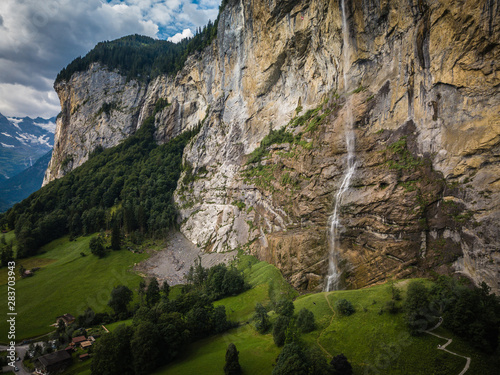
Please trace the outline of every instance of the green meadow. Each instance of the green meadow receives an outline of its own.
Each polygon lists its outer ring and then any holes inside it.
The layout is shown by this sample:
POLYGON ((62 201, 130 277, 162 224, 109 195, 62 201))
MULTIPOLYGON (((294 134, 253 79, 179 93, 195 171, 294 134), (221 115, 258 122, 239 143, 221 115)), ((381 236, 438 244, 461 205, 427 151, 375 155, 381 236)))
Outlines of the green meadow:
MULTIPOLYGON (((294 300, 296 314, 302 307, 311 310, 315 314, 316 330, 300 337, 304 345, 320 349, 328 361, 342 352, 349 359, 356 375, 374 374, 395 375, 436 375, 459 374, 465 366, 465 360, 437 349, 445 340, 426 334, 414 337, 407 333, 401 301, 397 302, 400 312, 392 314, 387 311, 386 304, 392 297, 390 283, 364 289, 300 295, 286 282, 277 268, 247 255, 240 254, 237 266, 245 275, 245 279, 251 288, 240 295, 226 298, 213 303, 225 306, 228 318, 241 324, 230 331, 193 343, 172 363, 157 370, 154 375, 222 374, 226 349, 231 342, 236 345, 244 375, 270 375, 281 348, 275 346, 271 332, 261 335, 254 330, 252 319, 256 302, 272 310, 272 301, 282 298, 294 300), (340 299, 348 299, 357 310, 352 316, 342 316, 336 311, 335 304, 340 299)), ((88 306, 97 311, 111 311, 107 305, 111 290, 115 285, 124 284, 136 291, 141 278, 128 270, 134 264, 146 258, 146 254, 134 254, 125 250, 110 253, 102 260, 90 254, 88 246, 91 237, 83 237, 71 242, 65 237, 45 246, 43 254, 17 262, 26 268, 41 267, 34 277, 17 280, 17 340, 44 334, 51 331, 55 317, 64 313, 81 314, 88 306)), ((472 362, 467 374, 496 375, 495 359, 470 347, 467 343, 440 327, 434 333, 454 339, 447 349, 471 358, 472 362)), ((90 362, 79 362, 75 357, 74 364, 63 375, 90 375, 90 362)), ((6 269, 0 271, 0 298, 6 298, 6 269)), ((396 282, 404 301, 408 280, 396 282)), ((131 319, 105 326, 112 332, 121 324, 133 324, 131 319)), ((175 298, 181 291, 181 286, 174 286, 169 298, 175 298)), ((4 333, 7 326, 2 322, 0 326, 4 333)), ((275 317, 274 311, 270 311, 271 322, 275 317)), ((423 280, 429 287, 432 281, 423 280)))
MULTIPOLYGON (((27 259, 17 260, 17 269, 22 265, 27 269, 35 267, 42 267, 32 277, 16 280, 16 310, 17 314, 16 329, 16 340, 20 341, 24 339, 42 335, 54 330, 51 326, 57 316, 67 313, 77 316, 85 311, 88 306, 97 312, 112 310, 107 306, 112 288, 121 284, 129 286, 133 290, 137 288, 142 278, 129 270, 134 264, 146 258, 146 254, 135 254, 125 250, 109 252, 105 258, 101 259, 91 254, 89 248, 89 242, 92 236, 78 238, 70 242, 66 236, 45 246, 42 254, 27 259), (87 254, 82 257, 81 253, 87 254)), ((0 274, 0 300, 7 301, 7 270, 3 268, 0 274)), ((6 320, 1 320, 0 325, 0 332, 6 333, 7 328, 6 320)), ((6 334, 2 334, 0 341, 6 342, 6 334)))
MULTIPOLYGON (((352 365, 356 375, 372 374, 397 375, 436 375, 459 374, 465 366, 466 360, 437 349, 437 345, 443 345, 446 341, 427 334, 415 337, 408 335, 402 311, 391 315, 384 305, 391 300, 391 289, 389 283, 364 289, 300 295, 294 301, 295 313, 304 307, 310 310, 315 314, 316 330, 301 337, 306 346, 316 347, 323 352, 329 362, 333 356, 344 353, 352 365), (347 317, 342 316, 335 310, 335 302, 340 299, 348 299, 354 306, 357 312, 347 317)), ((244 374, 271 374, 276 359, 281 349, 275 346, 271 334, 259 335, 253 327, 251 321, 255 304, 260 301, 264 306, 271 306, 270 296, 275 295, 292 298, 297 296, 274 266, 254 260, 247 263, 249 256, 242 256, 238 265, 244 270, 246 278, 253 288, 237 296, 217 301, 214 305, 224 305, 230 319, 242 323, 240 327, 223 334, 200 341, 189 346, 184 355, 171 364, 157 371, 154 375, 198 374, 202 371, 208 374, 222 373, 227 345, 232 342, 236 345, 244 374)), ((440 327, 435 333, 455 339, 446 349, 473 358, 467 374, 496 375, 498 370, 492 358, 474 349, 440 327)), ((404 299, 408 280, 396 283, 404 299)), ((272 320, 274 315, 272 310, 269 314, 272 320)), ((430 281, 423 280, 427 285, 431 285, 430 281)), ((402 300, 396 304, 401 308, 402 300)))

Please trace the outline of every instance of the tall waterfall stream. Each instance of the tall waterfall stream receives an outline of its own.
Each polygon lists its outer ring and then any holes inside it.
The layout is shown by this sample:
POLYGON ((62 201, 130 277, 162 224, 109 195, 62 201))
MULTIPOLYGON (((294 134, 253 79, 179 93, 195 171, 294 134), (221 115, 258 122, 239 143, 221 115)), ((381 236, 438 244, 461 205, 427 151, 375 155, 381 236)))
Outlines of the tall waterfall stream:
MULTIPOLYGON (((342 272, 339 267, 339 258, 338 251, 339 237, 341 226, 339 215, 340 210, 344 196, 350 186, 351 181, 356 169, 356 165, 354 125, 354 121, 351 102, 347 99, 345 110, 346 113, 344 126, 347 151, 347 165, 343 176, 341 185, 336 194, 333 212, 328 221, 329 261, 328 274, 325 289, 325 291, 337 290, 340 286, 342 272)), ((346 14, 345 4, 345 0, 341 0, 342 12, 343 56, 343 74, 345 95, 348 95, 349 91, 348 71, 350 62, 349 31, 346 14)))

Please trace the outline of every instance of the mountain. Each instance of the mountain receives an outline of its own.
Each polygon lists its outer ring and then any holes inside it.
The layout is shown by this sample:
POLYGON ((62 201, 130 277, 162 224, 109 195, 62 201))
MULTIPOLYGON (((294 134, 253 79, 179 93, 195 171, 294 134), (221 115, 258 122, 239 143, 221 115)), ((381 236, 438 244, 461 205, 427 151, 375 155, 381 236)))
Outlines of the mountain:
POLYGON ((49 152, 37 160, 34 164, 15 176, 3 181, 0 181, 0 212, 4 212, 16 203, 21 201, 26 198, 31 194, 41 188, 44 175, 51 158, 52 151, 49 152))
POLYGON ((0 114, 0 174, 5 178, 10 178, 36 163, 34 162, 52 149, 54 142, 54 135, 56 118, 44 119, 39 117, 34 119, 27 117, 22 118, 18 117, 6 117, 0 114))
POLYGON ((95 53, 76 69, 68 70, 55 85, 63 111, 57 120, 56 145, 44 181, 45 186, 86 162, 95 150, 114 147, 135 133, 147 117, 155 116, 155 140, 161 144, 202 123, 200 132, 184 152, 184 169, 174 197, 180 212, 181 231, 193 242, 209 252, 241 248, 279 267, 296 289, 321 290, 332 280, 346 287, 363 287, 394 278, 428 275, 434 273, 462 275, 487 284, 499 293, 499 284, 500 156, 500 79, 497 73, 500 59, 500 9, 495 2, 483 0, 474 8, 449 0, 437 2, 364 1, 288 0, 247 2, 228 0, 217 22, 217 36, 207 48, 194 51, 175 74, 148 74, 149 79, 135 79, 128 69, 95 53))

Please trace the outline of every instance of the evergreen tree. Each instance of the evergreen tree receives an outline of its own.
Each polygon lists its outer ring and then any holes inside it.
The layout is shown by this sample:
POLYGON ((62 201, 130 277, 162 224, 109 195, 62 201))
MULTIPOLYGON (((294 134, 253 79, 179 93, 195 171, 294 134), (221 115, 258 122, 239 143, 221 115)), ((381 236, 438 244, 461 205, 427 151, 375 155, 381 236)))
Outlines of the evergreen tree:
POLYGON ((285 342, 287 329, 290 321, 290 319, 288 316, 280 315, 274 324, 272 333, 273 335, 273 339, 276 345, 279 347, 283 346, 285 342))
POLYGON ((120 250, 121 246, 121 236, 119 224, 117 220, 115 220, 112 229, 111 242, 111 246, 112 250, 120 250))
POLYGON ((352 367, 350 363, 348 361, 344 354, 340 354, 340 355, 335 356, 330 363, 331 370, 332 370, 331 374, 334 375, 352 375, 353 373, 352 367))
POLYGON ((106 252, 104 246, 104 242, 103 238, 99 235, 99 236, 94 237, 90 240, 89 245, 91 253, 99 257, 99 258, 103 258, 105 256, 106 252))
POLYGON ((293 316, 294 310, 294 305, 292 301, 284 299, 280 300, 276 304, 275 310, 277 314, 286 316, 291 317, 293 316))
POLYGON ((3 245, 2 247, 3 249, 0 256, 1 266, 7 266, 9 262, 10 262, 14 260, 14 256, 12 243, 8 244, 10 245, 3 245))
POLYGON ((118 314, 127 313, 127 308, 128 304, 132 301, 133 293, 127 286, 121 285, 114 288, 111 293, 111 298, 108 304, 114 311, 118 316, 118 314))
POLYGON ((303 333, 307 333, 313 331, 315 328, 315 321, 314 314, 309 310, 304 308, 299 311, 296 322, 298 329, 303 333))
POLYGON ((134 375, 131 358, 132 358, 132 354, 130 346, 130 342, 133 335, 133 330, 131 326, 119 325, 114 332, 104 335, 98 340, 93 348, 93 352, 91 366, 91 375, 98 375, 104 374, 108 375, 134 375))
POLYGON ((293 343, 288 343, 284 346, 277 359, 276 365, 272 371, 272 375, 309 375, 309 365, 308 360, 304 352, 300 346, 296 343, 292 342, 293 343))
POLYGON ((146 290, 146 303, 148 307, 151 307, 155 305, 160 299, 160 291, 158 283, 156 278, 152 278, 146 290))
POLYGON ((407 291, 407 296, 404 305, 406 321, 410 332, 413 335, 417 335, 428 329, 430 324, 429 319, 430 317, 428 313, 429 307, 429 292, 423 283, 418 281, 414 281, 409 283, 407 291))
POLYGON ((224 374, 227 375, 237 375, 241 374, 241 365, 240 367, 238 356, 239 354, 234 343, 230 343, 227 349, 225 357, 226 362, 225 363, 224 370, 224 374))
POLYGON ((266 310, 262 305, 261 303, 257 303, 255 309, 255 313, 253 319, 255 323, 255 327, 258 332, 262 334, 266 333, 269 329, 270 325, 269 317, 266 310))
MULTIPOLYGON (((156 367, 160 364, 161 356, 160 345, 162 341, 157 328, 152 322, 141 322, 136 328, 133 336, 130 342, 131 352, 132 350, 133 366, 135 375, 144 375, 151 374, 156 367)), ((126 360, 126 358, 122 358, 121 361, 126 360)))
POLYGON ((163 295, 164 298, 168 298, 169 293, 170 291, 170 287, 166 279, 162 284, 161 291, 163 295))
POLYGON ((141 304, 144 303, 144 296, 146 292, 146 284, 144 280, 141 280, 139 284, 138 290, 138 294, 140 298, 141 302, 141 304))

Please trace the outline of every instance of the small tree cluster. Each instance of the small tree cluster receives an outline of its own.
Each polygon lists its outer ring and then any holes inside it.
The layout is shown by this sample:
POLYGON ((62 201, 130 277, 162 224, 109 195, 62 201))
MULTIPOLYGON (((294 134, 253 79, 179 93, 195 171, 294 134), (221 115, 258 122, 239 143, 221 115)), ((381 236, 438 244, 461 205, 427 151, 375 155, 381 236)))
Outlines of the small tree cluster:
POLYGON ((201 264, 201 259, 199 258, 195 262, 194 266, 191 266, 186 276, 186 280, 195 288, 204 292, 213 300, 217 300, 224 297, 236 295, 242 292, 247 288, 242 273, 234 267, 228 267, 223 263, 213 266, 208 269, 204 268, 201 264))

